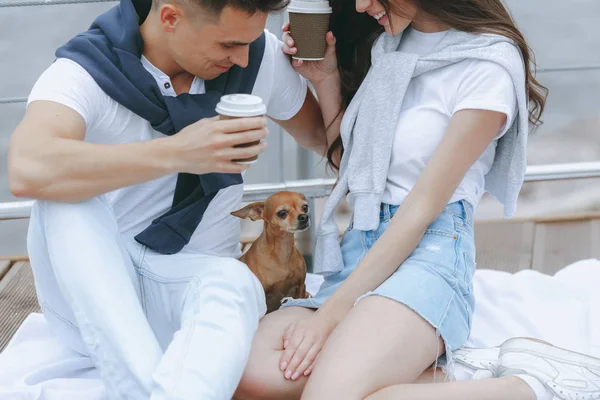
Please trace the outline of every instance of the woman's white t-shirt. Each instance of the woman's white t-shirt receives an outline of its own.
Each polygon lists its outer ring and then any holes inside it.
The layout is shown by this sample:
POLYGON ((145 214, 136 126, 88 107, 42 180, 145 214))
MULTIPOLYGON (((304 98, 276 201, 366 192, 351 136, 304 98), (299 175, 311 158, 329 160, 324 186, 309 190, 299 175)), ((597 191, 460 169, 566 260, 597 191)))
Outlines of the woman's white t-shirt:
MULTIPOLYGON (((506 114, 508 120, 496 138, 472 166, 452 197, 449 203, 464 199, 476 208, 485 190, 485 176, 492 166, 498 140, 511 125, 517 112, 516 94, 512 80, 508 72, 498 64, 488 61, 468 59, 421 75, 412 79, 408 87, 402 106, 396 129, 386 187, 382 202, 397 205, 401 204, 416 182, 445 134, 451 118, 455 112, 465 109, 479 109, 496 111, 506 114)), ((409 28, 405 32, 397 50, 422 55, 430 53, 447 32, 425 33, 409 28)))

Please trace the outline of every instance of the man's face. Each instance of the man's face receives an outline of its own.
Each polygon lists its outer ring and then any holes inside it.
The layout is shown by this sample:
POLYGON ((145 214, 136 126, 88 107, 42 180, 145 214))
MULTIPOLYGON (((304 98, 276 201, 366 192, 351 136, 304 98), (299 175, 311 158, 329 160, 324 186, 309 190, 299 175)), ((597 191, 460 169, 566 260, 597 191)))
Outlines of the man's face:
POLYGON ((246 67, 248 62, 249 44, 259 38, 265 28, 268 13, 259 12, 251 16, 244 11, 227 6, 222 12, 220 16, 210 16, 203 15, 201 10, 197 13, 190 10, 184 10, 174 29, 167 36, 167 44, 173 60, 184 70, 203 79, 208 80, 215 78, 236 64, 242 67, 246 67))

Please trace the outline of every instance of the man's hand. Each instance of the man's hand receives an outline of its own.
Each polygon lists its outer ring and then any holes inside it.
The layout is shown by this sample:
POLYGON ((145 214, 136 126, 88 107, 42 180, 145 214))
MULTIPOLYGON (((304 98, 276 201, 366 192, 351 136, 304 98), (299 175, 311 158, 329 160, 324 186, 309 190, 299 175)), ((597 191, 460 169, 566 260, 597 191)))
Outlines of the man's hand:
POLYGON ((242 118, 221 121, 218 117, 201 120, 185 128, 177 134, 169 137, 170 149, 174 164, 173 168, 174 172, 184 172, 196 174, 216 173, 240 173, 249 167, 249 165, 236 163, 231 160, 250 158, 262 153, 267 147, 266 141, 247 147, 234 147, 237 145, 260 141, 268 135, 267 122, 264 117, 242 118))

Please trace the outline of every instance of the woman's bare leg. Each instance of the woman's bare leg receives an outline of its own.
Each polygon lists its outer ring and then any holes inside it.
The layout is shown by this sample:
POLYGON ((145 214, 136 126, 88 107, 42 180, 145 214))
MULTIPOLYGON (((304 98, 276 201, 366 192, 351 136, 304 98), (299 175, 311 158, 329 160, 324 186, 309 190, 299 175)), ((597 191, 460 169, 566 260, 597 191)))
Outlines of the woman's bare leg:
MULTIPOLYGON (((235 396, 235 400, 299 399, 307 382, 307 378, 301 378, 295 381, 283 379, 283 373, 279 368, 279 362, 282 352, 282 337, 284 331, 290 323, 298 319, 306 317, 312 314, 312 310, 294 307, 290 307, 265 316, 261 322, 253 343, 249 362, 235 396)), ((436 370, 428 369, 422 375, 418 377, 415 383, 427 383, 442 382, 446 379, 441 369, 436 370)))
POLYGON ((434 328, 408 307, 393 300, 377 296, 370 296, 360 301, 348 314, 344 321, 334 330, 324 347, 303 393, 302 398, 308 400, 329 399, 342 399, 347 400, 362 399, 384 388, 395 384, 412 383, 442 354, 445 347, 442 340, 438 337, 434 328))
MULTIPOLYGON (((372 395, 367 397, 366 400, 462 400, 468 399, 473 400, 536 400, 536 397, 529 385, 519 378, 515 377, 506 377, 477 380, 435 383, 408 384, 391 386, 379 391, 372 395)), ((424 379, 420 382, 426 382, 428 379, 424 379)))
POLYGON ((235 400, 295 400, 299 399, 307 380, 305 376, 294 381, 285 379, 283 373, 279 368, 280 358, 283 352, 283 343, 282 339, 285 329, 294 321, 310 316, 315 311, 299 307, 288 307, 267 315, 261 320, 258 330, 253 342, 249 361, 235 396, 235 400))

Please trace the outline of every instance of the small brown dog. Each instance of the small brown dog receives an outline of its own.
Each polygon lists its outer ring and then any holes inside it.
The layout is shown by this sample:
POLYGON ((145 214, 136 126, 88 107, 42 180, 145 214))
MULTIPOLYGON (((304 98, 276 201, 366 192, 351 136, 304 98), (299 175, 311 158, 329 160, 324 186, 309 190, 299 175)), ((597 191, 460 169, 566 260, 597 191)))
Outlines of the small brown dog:
POLYGON ((265 291, 268 313, 279 309, 282 299, 286 297, 303 298, 309 297, 306 291, 305 283, 306 275, 306 262, 296 247, 294 234, 307 230, 310 226, 310 219, 308 213, 308 203, 304 195, 293 192, 278 192, 263 202, 256 202, 230 214, 243 219, 249 218, 253 221, 264 219, 263 232, 253 243, 248 251, 240 258, 251 270, 261 282, 265 291))

